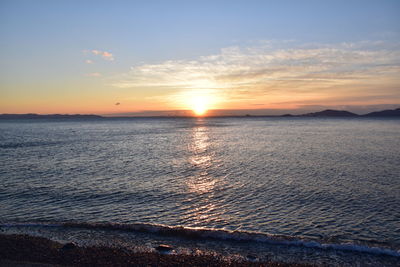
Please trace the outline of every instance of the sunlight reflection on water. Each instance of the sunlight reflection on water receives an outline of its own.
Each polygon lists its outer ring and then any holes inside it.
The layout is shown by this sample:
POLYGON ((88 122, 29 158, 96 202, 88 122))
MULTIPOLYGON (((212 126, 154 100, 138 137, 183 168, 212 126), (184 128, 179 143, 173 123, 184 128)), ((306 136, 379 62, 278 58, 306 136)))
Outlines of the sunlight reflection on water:
POLYGON ((207 150, 210 145, 208 133, 207 128, 203 126, 198 127, 194 127, 192 131, 192 141, 189 145, 189 150, 192 154, 189 160, 192 166, 196 170, 195 175, 187 180, 187 185, 190 192, 196 192, 200 193, 207 192, 211 191, 214 187, 216 180, 211 176, 209 174, 208 170, 212 167, 213 157, 207 150))
POLYGON ((204 119, 200 118, 196 121, 197 126, 192 128, 191 135, 191 141, 188 145, 188 149, 192 155, 188 159, 194 171, 194 174, 186 179, 187 192, 198 196, 187 213, 184 219, 189 222, 194 226, 204 225, 204 223, 223 222, 228 223, 223 217, 224 217, 225 212, 221 202, 215 201, 215 192, 216 186, 223 186, 223 181, 219 178, 212 175, 211 170, 217 161, 214 154, 213 156, 211 147, 213 146, 210 136, 210 128, 202 124, 204 119))

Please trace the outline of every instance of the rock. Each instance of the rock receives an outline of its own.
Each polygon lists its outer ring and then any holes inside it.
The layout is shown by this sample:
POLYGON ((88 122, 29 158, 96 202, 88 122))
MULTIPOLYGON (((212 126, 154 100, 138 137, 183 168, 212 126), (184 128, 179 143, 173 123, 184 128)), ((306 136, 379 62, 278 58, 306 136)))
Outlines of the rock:
POLYGON ((173 251, 173 247, 168 245, 162 244, 158 246, 155 249, 159 252, 164 254, 171 253, 173 251))
POLYGON ((246 257, 247 260, 251 262, 257 262, 258 260, 258 258, 254 255, 248 254, 246 257))
POLYGON ((74 242, 71 242, 67 243, 60 249, 65 250, 69 250, 74 249, 78 247, 77 244, 74 243, 74 242))

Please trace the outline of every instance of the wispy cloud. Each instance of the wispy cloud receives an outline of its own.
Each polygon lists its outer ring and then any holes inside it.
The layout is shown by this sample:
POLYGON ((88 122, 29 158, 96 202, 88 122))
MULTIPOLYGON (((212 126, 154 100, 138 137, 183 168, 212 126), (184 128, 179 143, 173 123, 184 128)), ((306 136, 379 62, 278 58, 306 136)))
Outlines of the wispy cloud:
POLYGON ((400 101, 400 45, 366 41, 355 43, 325 44, 305 44, 270 42, 265 42, 249 47, 230 47, 222 49, 220 53, 213 55, 203 56, 193 60, 170 60, 155 64, 146 64, 133 67, 129 72, 119 75, 112 80, 112 85, 121 88, 161 88, 182 91, 205 90, 230 101, 255 101, 261 98, 277 102, 291 102, 303 99, 309 101, 323 100, 330 97, 334 99, 345 99, 370 98, 376 95, 380 97, 384 94, 390 97, 396 96, 400 101))
POLYGON ((93 61, 88 59, 89 60, 85 60, 85 63, 88 64, 93 64, 93 61))
POLYGON ((92 54, 101 56, 102 58, 106 60, 113 61, 114 59, 113 55, 112 54, 112 53, 105 51, 95 50, 91 50, 92 54))
POLYGON ((84 76, 93 77, 100 77, 101 75, 101 73, 95 72, 91 73, 89 73, 84 76))
MULTIPOLYGON (((114 61, 114 57, 112 53, 111 52, 98 50, 92 49, 94 50, 85 50, 82 52, 86 55, 90 55, 89 54, 96 56, 98 56, 104 59, 105 60, 110 61, 114 61)), ((86 63, 90 64, 93 63, 93 61, 91 60, 87 60, 86 63), (90 63, 88 63, 88 61, 92 62, 90 63)))

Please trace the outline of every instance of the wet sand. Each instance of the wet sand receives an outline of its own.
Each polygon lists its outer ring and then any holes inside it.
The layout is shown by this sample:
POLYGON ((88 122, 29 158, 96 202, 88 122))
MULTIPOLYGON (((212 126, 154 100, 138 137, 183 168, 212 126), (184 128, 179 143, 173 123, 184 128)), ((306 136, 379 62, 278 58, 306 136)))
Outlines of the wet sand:
POLYGON ((301 264, 292 264, 272 262, 254 262, 229 259, 216 255, 191 255, 173 254, 167 255, 156 252, 135 252, 131 250, 123 248, 97 247, 82 247, 73 245, 69 246, 44 238, 25 235, 0 235, 0 266, 296 266, 309 266, 301 264))

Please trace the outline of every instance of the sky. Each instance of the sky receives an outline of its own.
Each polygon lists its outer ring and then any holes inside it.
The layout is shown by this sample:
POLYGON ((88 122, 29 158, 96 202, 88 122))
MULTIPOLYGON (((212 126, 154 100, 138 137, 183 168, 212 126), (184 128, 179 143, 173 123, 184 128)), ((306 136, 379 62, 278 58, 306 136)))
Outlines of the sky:
POLYGON ((351 1, 257 1, 253 0, 207 1, 90 1, 0 0, 0 113, 31 113, 48 114, 52 113, 133 114, 182 114, 185 110, 200 115, 214 110, 263 114, 274 114, 290 111, 318 110, 327 107, 363 112, 384 108, 400 106, 400 1, 351 1))

